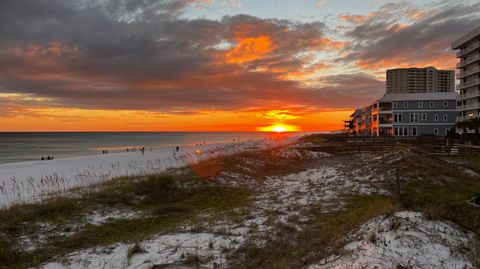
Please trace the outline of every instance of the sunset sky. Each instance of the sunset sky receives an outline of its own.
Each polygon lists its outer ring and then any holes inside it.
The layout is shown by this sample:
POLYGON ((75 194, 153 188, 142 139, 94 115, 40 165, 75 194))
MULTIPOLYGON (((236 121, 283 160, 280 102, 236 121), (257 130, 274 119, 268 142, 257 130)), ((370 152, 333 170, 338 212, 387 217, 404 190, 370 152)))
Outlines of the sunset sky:
POLYGON ((456 59, 449 45, 461 35, 480 25, 480 1, 472 1, 300 0, 20 0, 0 0, 0 131, 247 131, 266 130, 275 125, 288 126, 289 130, 312 131, 337 130, 355 107, 364 105, 381 96, 385 90, 385 69, 398 67, 427 66, 454 70, 456 59))

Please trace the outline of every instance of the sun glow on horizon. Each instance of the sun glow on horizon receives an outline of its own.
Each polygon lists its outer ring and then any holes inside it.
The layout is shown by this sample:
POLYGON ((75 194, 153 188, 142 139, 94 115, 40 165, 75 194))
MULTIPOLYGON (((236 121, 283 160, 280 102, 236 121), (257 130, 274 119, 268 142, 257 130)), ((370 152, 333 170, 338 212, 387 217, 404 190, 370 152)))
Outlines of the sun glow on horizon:
POLYGON ((282 124, 275 124, 273 125, 267 126, 258 128, 259 131, 264 132, 274 132, 278 133, 289 132, 294 132, 299 131, 299 128, 297 126, 282 124))
POLYGON ((287 130, 285 127, 281 126, 276 126, 278 127, 275 127, 274 126, 273 131, 279 133, 286 132, 287 130))

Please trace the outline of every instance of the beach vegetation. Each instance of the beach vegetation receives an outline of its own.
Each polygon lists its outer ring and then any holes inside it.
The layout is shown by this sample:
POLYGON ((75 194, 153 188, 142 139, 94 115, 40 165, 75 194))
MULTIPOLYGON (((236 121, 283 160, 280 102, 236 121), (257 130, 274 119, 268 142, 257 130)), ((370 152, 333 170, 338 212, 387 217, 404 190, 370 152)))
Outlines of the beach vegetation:
POLYGON ((373 195, 355 195, 347 198, 345 209, 339 212, 335 212, 323 213, 321 207, 312 207, 306 213, 312 218, 305 223, 301 229, 295 229, 290 225, 281 224, 276 226, 275 234, 280 235, 267 239, 266 244, 260 244, 255 240, 251 240, 246 243, 235 253, 231 256, 232 268, 302 268, 332 254, 336 254, 345 243, 344 238, 352 229, 372 218, 384 214, 391 214, 399 209, 394 200, 387 196, 373 195))
POLYGON ((95 246, 102 246, 119 242, 137 242, 150 235, 164 233, 175 230, 179 224, 188 221, 193 222, 198 214, 207 212, 213 214, 248 205, 251 191, 243 188, 234 188, 223 186, 207 181, 190 171, 148 176, 141 178, 130 178, 118 179, 100 186, 95 186, 96 191, 82 191, 80 196, 62 197, 30 205, 19 205, 0 211, 0 268, 24 268, 36 266, 48 260, 77 250, 95 246), (99 208, 129 208, 143 213, 142 217, 131 219, 118 219, 99 224, 82 223, 83 213, 99 208), (45 232, 41 225, 47 225, 53 229, 60 229, 60 233, 52 233, 43 237, 46 243, 31 251, 22 250, 17 239, 25 235, 45 232), (65 234, 62 227, 74 222, 80 222, 78 229, 65 234))

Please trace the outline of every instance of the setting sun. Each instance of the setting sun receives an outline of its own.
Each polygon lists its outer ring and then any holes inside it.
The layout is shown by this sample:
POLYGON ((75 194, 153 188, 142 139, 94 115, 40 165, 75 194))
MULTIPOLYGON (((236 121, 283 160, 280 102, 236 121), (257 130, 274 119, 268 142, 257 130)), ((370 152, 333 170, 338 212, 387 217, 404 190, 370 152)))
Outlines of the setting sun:
POLYGON ((285 127, 281 126, 276 126, 278 127, 274 127, 273 130, 275 132, 279 133, 287 131, 285 127))
POLYGON ((278 133, 287 132, 294 132, 299 131, 299 128, 296 126, 284 124, 275 124, 273 125, 267 126, 258 128, 257 130, 263 132, 274 132, 278 133))

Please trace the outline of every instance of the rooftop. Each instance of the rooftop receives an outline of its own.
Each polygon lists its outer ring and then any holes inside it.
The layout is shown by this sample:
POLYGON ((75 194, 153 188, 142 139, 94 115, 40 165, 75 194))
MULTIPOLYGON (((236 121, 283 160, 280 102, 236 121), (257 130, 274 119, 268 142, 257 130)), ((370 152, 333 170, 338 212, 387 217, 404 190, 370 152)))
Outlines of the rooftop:
POLYGON ((388 69, 387 72, 391 71, 402 70, 409 70, 413 71, 420 70, 429 69, 433 69, 439 71, 452 71, 453 73, 453 70, 439 70, 432 66, 427 66, 429 67, 416 67, 400 68, 388 69))
POLYGON ((401 94, 388 93, 378 100, 379 102, 384 101, 382 102, 401 101, 405 101, 436 100, 455 100, 457 94, 454 92, 437 92, 433 93, 399 93, 401 94))
POLYGON ((461 46, 468 41, 478 36, 480 36, 480 26, 478 27, 464 35, 457 40, 452 43, 452 50, 455 50, 460 49, 461 46))

